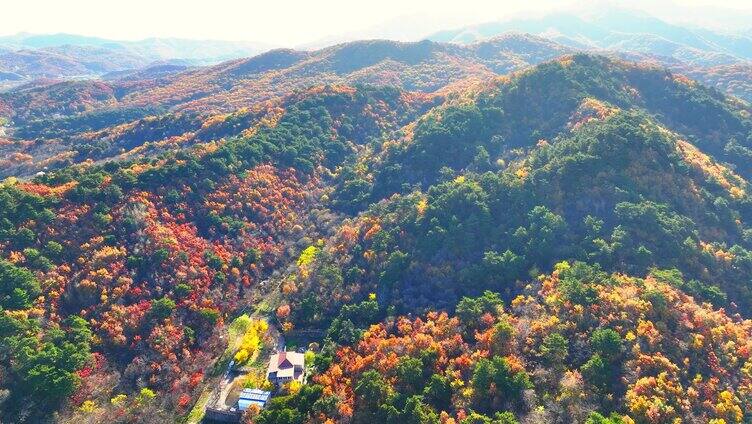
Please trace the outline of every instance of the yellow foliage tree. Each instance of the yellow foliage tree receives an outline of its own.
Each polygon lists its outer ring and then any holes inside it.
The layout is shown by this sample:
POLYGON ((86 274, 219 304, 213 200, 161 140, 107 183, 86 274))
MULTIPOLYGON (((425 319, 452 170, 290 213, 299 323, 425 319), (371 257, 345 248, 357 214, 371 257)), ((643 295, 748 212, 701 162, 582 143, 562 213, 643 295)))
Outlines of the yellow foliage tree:
POLYGON ((262 339, 268 330, 268 322, 261 320, 253 320, 249 324, 241 341, 239 350, 236 353, 234 358, 237 363, 242 364, 251 359, 261 346, 262 339))
POLYGON ((85 413, 90 413, 95 411, 96 409, 96 405, 94 401, 90 400, 87 400, 83 402, 79 408, 79 410, 85 413))
POLYGON ((120 406, 124 404, 127 400, 127 395, 123 394, 119 394, 110 399, 111 404, 116 406, 120 406))
POLYGON ((285 385, 284 389, 289 395, 293 395, 298 393, 301 389, 302 387, 302 383, 296 380, 291 381, 285 385))
POLYGON ((307 265, 311 263, 314 259, 317 254, 318 254, 319 250, 317 247, 312 245, 303 250, 300 255, 297 262, 298 266, 302 267, 307 265))
POLYGON ((243 387, 250 388, 256 388, 264 390, 272 390, 273 386, 271 382, 268 381, 264 372, 251 372, 246 375, 243 381, 243 387))

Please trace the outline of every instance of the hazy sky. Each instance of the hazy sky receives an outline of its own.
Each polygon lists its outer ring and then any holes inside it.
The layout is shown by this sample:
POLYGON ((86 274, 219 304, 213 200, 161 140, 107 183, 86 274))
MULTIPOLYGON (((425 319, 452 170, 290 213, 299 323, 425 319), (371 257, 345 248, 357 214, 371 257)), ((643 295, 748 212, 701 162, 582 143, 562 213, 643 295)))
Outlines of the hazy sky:
MULTIPOLYGON (((22 31, 37 33, 65 32, 119 39, 138 39, 155 36, 169 37, 257 41, 275 45, 295 46, 330 39, 377 37, 401 39, 413 39, 437 30, 501 19, 520 14, 540 13, 574 7, 580 2, 565 0, 535 0, 515 1, 493 0, 376 0, 368 1, 346 0, 267 0, 261 1, 219 0, 1 0, 0 12, 3 16, 0 34, 7 35, 22 31)), ((729 9, 744 9, 746 17, 752 16, 751 0, 723 0, 724 10, 714 7, 720 0, 630 0, 617 0, 610 3, 647 10, 662 17, 698 21, 715 19, 714 15, 722 16, 718 20, 738 20, 733 24, 743 25, 738 13, 729 13, 729 9)))

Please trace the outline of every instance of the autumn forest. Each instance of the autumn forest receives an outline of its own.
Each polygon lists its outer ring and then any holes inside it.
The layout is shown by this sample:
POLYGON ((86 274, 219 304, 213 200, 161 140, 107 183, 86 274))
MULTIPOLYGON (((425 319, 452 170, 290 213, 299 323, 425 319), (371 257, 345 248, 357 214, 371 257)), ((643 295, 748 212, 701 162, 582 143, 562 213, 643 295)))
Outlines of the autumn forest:
POLYGON ((244 372, 241 386, 273 392, 267 404, 237 412, 243 423, 589 424, 752 423, 752 115, 749 62, 718 63, 719 58, 680 62, 654 52, 595 51, 535 35, 513 32, 467 43, 356 41, 314 50, 281 49, 207 66, 161 65, 90 78, 41 79, 0 90, 0 410, 2 423, 211 423, 205 412, 230 372, 244 372), (305 380, 276 385, 267 380, 268 356, 285 347, 305 354, 305 380))

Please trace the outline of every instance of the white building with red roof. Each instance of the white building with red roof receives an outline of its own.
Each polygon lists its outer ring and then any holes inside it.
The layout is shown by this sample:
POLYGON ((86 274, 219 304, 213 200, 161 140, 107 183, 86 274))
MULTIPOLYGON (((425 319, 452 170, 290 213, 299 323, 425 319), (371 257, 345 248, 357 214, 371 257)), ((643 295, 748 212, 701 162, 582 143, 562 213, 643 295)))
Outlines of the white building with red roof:
POLYGON ((305 362, 303 353, 288 351, 281 351, 271 356, 270 359, 267 373, 267 377, 270 382, 279 385, 295 380, 303 383, 304 379, 305 362))

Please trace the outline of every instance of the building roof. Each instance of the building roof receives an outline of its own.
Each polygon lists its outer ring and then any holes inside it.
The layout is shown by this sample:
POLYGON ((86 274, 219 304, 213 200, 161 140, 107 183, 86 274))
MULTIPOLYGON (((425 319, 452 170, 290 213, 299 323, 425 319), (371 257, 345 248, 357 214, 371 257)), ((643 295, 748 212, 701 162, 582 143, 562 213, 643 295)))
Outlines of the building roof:
POLYGON ((304 354, 290 351, 283 351, 275 354, 270 357, 268 373, 275 373, 279 376, 281 371, 289 369, 292 376, 293 367, 304 367, 304 354))
POLYGON ((238 402, 238 407, 241 411, 245 411, 249 406, 254 404, 262 408, 263 408, 271 396, 271 392, 258 389, 243 389, 240 394, 238 402))
POLYGON ((265 391, 258 389, 244 388, 246 389, 241 390, 240 395, 240 399, 264 400, 264 401, 268 400, 271 395, 271 391, 265 391))

